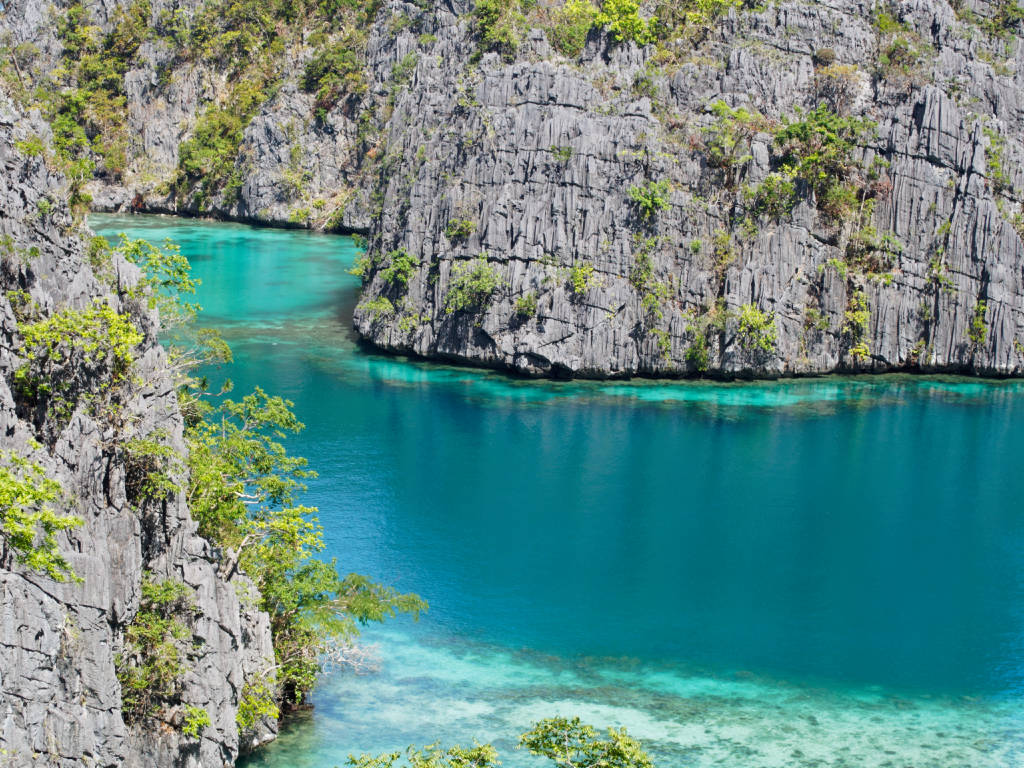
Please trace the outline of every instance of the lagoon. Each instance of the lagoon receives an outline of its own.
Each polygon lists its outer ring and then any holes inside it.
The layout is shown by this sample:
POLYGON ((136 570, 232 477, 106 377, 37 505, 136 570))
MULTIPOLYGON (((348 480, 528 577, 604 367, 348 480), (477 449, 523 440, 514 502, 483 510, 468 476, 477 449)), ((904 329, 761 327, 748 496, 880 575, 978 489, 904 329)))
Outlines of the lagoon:
POLYGON ((356 253, 350 238, 150 216, 92 216, 89 222, 100 234, 175 240, 193 265, 204 324, 221 329, 236 354, 227 374, 240 395, 257 385, 291 399, 307 429, 288 444, 319 473, 304 502, 319 507, 329 552, 343 567, 422 595, 432 606, 418 623, 402 620, 364 633, 377 652, 378 672, 329 674, 314 696, 316 706, 249 766, 341 766, 349 753, 398 749, 409 743, 495 741, 511 768, 544 764, 510 748, 534 719, 576 713, 598 726, 626 726, 648 746, 660 766, 1024 766, 1024 384, 951 378, 859 377, 735 384, 692 382, 542 382, 373 354, 358 347, 349 325, 359 280, 346 272, 356 253))

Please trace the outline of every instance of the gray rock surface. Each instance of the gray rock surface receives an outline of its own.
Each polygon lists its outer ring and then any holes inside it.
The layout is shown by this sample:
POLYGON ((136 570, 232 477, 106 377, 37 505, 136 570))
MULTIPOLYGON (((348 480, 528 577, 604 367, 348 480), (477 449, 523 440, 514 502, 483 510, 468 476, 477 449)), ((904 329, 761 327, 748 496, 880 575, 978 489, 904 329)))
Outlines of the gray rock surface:
MULTIPOLYGON (((190 136, 198 115, 226 92, 225 76, 201 64, 178 65, 165 85, 155 73, 171 54, 158 43, 146 43, 126 80, 130 123, 141 141, 121 187, 94 185, 95 204, 103 210, 128 207, 369 233, 373 264, 353 323, 363 338, 381 349, 554 376, 772 376, 844 371, 923 370, 1018 376, 1024 364, 1021 201, 1024 196, 1024 79, 1019 27, 995 38, 982 29, 998 5, 987 0, 959 1, 959 16, 947 0, 894 0, 887 8, 922 55, 907 68, 882 66, 892 35, 879 31, 873 0, 780 1, 758 9, 732 9, 700 43, 679 45, 673 58, 592 31, 582 56, 572 61, 554 52, 541 29, 528 30, 513 62, 479 52, 469 0, 421 5, 386 0, 369 34, 365 94, 319 115, 299 79, 315 48, 305 40, 286 53, 282 82, 247 127, 236 164, 243 181, 237 197, 217 196, 201 211, 193 197, 170 192, 180 142, 190 136), (902 245, 887 274, 872 278, 836 269, 858 227, 825 221, 810 195, 781 221, 762 219, 746 234, 735 221, 742 190, 726 190, 702 147, 716 99, 779 121, 828 98, 879 127, 856 153, 864 168, 884 160, 883 186, 868 224, 902 245), (445 311, 454 266, 484 255, 500 282, 481 313, 445 311), (750 304, 771 315, 778 340, 769 354, 739 344, 737 314, 750 304), (635 184, 670 181, 670 204, 651 222, 641 221, 627 193, 635 184), (402 248, 419 263, 408 286, 399 290, 383 278, 391 254, 402 248), (644 253, 652 260, 652 283, 662 286, 655 310, 629 278, 644 253), (814 54, 824 49, 845 69, 840 93, 830 92, 814 54), (862 291, 870 314, 863 339, 851 333, 847 314, 862 291), (713 317, 716 327, 704 365, 694 360, 695 329, 713 317), (715 268, 714 238, 724 228, 735 256, 724 269, 715 268), (593 268, 596 276, 581 296, 571 291, 568 277, 572 268, 593 268), (454 218, 472 222, 470 236, 454 240, 444 233, 454 218), (395 66, 408 56, 416 61, 409 80, 395 82, 395 66), (536 316, 517 314, 516 301, 535 296, 536 316), (970 329, 980 306, 985 339, 970 329)), ((21 15, 9 13, 0 20, 51 53, 60 47, 47 28, 44 0, 13 0, 21 15)), ((738 186, 758 184, 774 167, 771 138, 755 136, 738 186)), ((102 24, 119 0, 104 0, 96 14, 102 24)), ((179 4, 189 14, 201 0, 179 4)))
MULTIPOLYGON (((40 464, 64 489, 60 510, 81 517, 84 525, 60 536, 60 546, 82 583, 60 583, 16 563, 4 540, 0 538, 0 766, 231 766, 240 748, 235 716, 244 680, 267 673, 274 663, 268 619, 239 597, 251 584, 240 574, 229 581, 220 576, 220 554, 201 538, 180 493, 160 503, 132 504, 127 487, 122 441, 161 430, 175 450, 184 451, 182 420, 164 352, 156 340, 156 317, 150 313, 138 318, 146 332, 132 372, 137 381, 116 420, 79 405, 66 423, 45 415, 41 424, 19 409, 12 376, 22 361, 19 330, 9 291, 26 291, 44 315, 66 308, 83 308, 100 296, 120 311, 129 311, 120 290, 134 284, 138 277, 135 266, 116 260, 110 281, 100 280, 88 266, 78 231, 62 201, 66 181, 48 168, 44 157, 28 157, 13 146, 16 140, 47 132, 38 119, 23 118, 0 94, 0 331, 0 449, 16 452, 40 464), (143 572, 184 582, 194 593, 195 614, 190 639, 198 650, 183 683, 182 702, 203 708, 212 720, 199 739, 185 738, 176 726, 182 712, 165 712, 165 722, 127 727, 121 715, 121 691, 115 672, 115 656, 123 649, 125 630, 138 610, 143 572), (43 215, 37 201, 50 198, 53 212, 43 215)), ((276 724, 268 731, 247 736, 258 740, 272 737, 276 724)))
MULTIPOLYGON (((354 318, 361 336, 384 349, 506 368, 530 374, 579 376, 692 375, 699 369, 686 353, 694 343, 693 322, 722 299, 729 319, 710 346, 709 375, 772 376, 855 370, 881 371, 903 369, 1018 375, 1024 362, 1024 245, 1010 220, 1021 210, 1022 46, 984 41, 942 1, 919 0, 894 4, 893 12, 931 48, 913 76, 879 76, 879 36, 869 2, 777 3, 763 11, 731 12, 708 41, 675 69, 655 63, 652 93, 634 88, 656 52, 592 37, 580 63, 555 56, 537 31, 513 64, 486 54, 475 69, 469 62, 466 22, 439 9, 436 48, 419 60, 412 86, 399 98, 387 128, 387 152, 396 159, 385 181, 380 214, 373 222, 370 253, 376 260, 354 318), (898 238, 903 247, 887 279, 843 278, 828 263, 843 259, 850 229, 836 231, 806 201, 783 221, 761 220, 752 236, 736 232, 724 214, 734 202, 704 158, 702 129, 712 122, 708 106, 717 99, 778 119, 815 106, 821 96, 812 55, 825 47, 852 70, 851 107, 878 124, 878 137, 861 148, 862 162, 884 158, 892 192, 877 198, 873 226, 898 238), (483 311, 447 313, 444 306, 455 264, 483 255, 501 282, 483 311), (737 312, 747 303, 774 314, 778 339, 773 354, 752 354, 737 343, 737 312), (639 221, 627 192, 632 185, 663 179, 671 181, 670 203, 651 226, 639 221), (670 288, 653 319, 629 277, 648 237, 655 279, 670 288), (864 291, 870 311, 866 357, 853 357, 845 315, 856 290, 864 291), (394 250, 402 248, 421 262, 406 291, 386 282, 384 271, 394 250), (987 159, 992 141, 984 127, 1005 137, 1004 164, 1013 188, 997 196, 987 159), (732 228, 735 257, 718 280, 710 250, 715 231, 732 228), (582 295, 572 294, 567 275, 576 265, 592 265, 598 277, 582 295), (985 302, 986 340, 972 343, 967 331, 979 302, 985 302), (445 236, 446 223, 458 217, 473 221, 473 234, 459 242, 445 236), (536 317, 517 320, 514 302, 528 293, 537 296, 536 317), (929 265, 940 253, 948 284, 938 289, 929 265), (558 159, 556 147, 571 147, 571 157, 558 159), (382 296, 396 308, 381 311, 382 296)), ((767 174, 769 136, 756 137, 741 180, 755 184, 767 174)))

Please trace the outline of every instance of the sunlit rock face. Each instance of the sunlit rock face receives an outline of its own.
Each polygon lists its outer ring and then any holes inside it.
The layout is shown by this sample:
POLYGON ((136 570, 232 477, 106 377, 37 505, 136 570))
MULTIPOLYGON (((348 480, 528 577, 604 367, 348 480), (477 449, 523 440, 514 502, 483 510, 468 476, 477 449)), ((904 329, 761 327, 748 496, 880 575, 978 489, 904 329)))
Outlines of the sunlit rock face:
MULTIPOLYGON (((130 145, 125 173, 91 185, 96 208, 167 211, 286 225, 360 231, 370 235, 366 292, 353 320, 361 337, 379 348, 548 376, 778 376, 840 371, 921 370, 1016 376, 1022 369, 1022 139, 1019 23, 1004 20, 999 2, 912 0, 892 4, 883 20, 872 3, 782 2, 761 9, 733 8, 698 34, 682 29, 682 38, 643 47, 595 27, 579 55, 566 56, 551 45, 558 3, 544 3, 528 16, 513 54, 483 52, 471 1, 419 4, 387 0, 368 29, 361 89, 323 105, 303 82, 306 66, 323 47, 316 34, 295 34, 275 62, 273 86, 244 129, 229 185, 208 195, 179 177, 179 151, 207 109, 229 101, 233 78, 207 61, 182 61, 164 38, 144 41, 125 79, 130 145), (785 148, 773 138, 781 125, 822 104, 841 116, 867 119, 873 129, 856 138, 842 173, 858 197, 841 216, 827 214, 832 202, 802 179, 785 209, 766 216, 754 204, 760 184, 785 172, 785 148), (765 118, 740 143, 727 170, 709 151, 717 100, 765 118), (473 306, 452 311, 451 285, 482 256, 491 282, 473 306), (400 250, 416 261, 407 279, 396 282, 387 268, 400 250), (656 210, 645 210, 630 192, 664 184, 656 210)), ((1 22, 39 48, 41 67, 57 65, 61 46, 39 0, 16 0, 1 22)), ((108 28, 119 4, 111 0, 93 10, 97 23, 108 28)), ((191 0, 178 9, 188 17, 202 4, 191 0)), ((153 3, 153 20, 170 5, 153 3)))
MULTIPOLYGON (((268 616, 243 605, 239 596, 252 587, 243 576, 228 581, 220 574, 220 554, 199 536, 182 494, 174 493, 159 503, 140 504, 132 497, 123 441, 132 436, 161 434, 178 453, 184 453, 182 420, 165 353, 156 340, 156 316, 133 303, 128 289, 139 279, 135 266, 117 258, 98 276, 88 265, 83 235, 65 205, 67 180, 50 170, 46 158, 20 150, 17 142, 48 133, 40 120, 24 118, 0 93, 0 238, 3 248, 0 276, 0 448, 36 463, 63 489, 57 510, 83 519, 81 527, 59 535, 59 547, 82 583, 56 581, 17 562, 5 539, 0 539, 0 763, 13 766, 210 766, 232 764, 240 748, 236 714, 245 679, 271 669, 273 660, 268 616), (95 409, 82 399, 69 415, 27 409, 14 378, 23 362, 19 324, 29 321, 26 310, 44 317, 65 309, 86 309, 97 299, 132 317, 145 334, 132 367, 131 392, 118 408, 95 409), (124 650, 126 629, 138 612, 142 580, 147 572, 154 578, 184 582, 194 608, 189 625, 192 652, 181 683, 181 701, 208 712, 211 722, 197 739, 181 732, 182 707, 163 708, 161 716, 127 727, 122 715, 122 692, 115 670, 115 658, 124 650)), ((84 388, 102 392, 103 381, 89 381, 96 374, 87 366, 62 373, 84 388)), ((247 739, 272 739, 277 724, 267 723, 247 739)))

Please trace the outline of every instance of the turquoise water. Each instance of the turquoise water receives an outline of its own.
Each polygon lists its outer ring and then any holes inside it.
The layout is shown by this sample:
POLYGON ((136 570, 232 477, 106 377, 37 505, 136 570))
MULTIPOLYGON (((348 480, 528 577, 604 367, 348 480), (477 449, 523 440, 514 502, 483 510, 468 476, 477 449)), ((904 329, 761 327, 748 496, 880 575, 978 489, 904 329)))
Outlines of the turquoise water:
MULTIPOLYGON (((1024 408, 1024 385, 959 379, 855 378, 752 384, 527 382, 490 373, 407 361, 361 352, 349 329, 358 281, 344 272, 355 252, 347 238, 152 217, 92 217, 98 232, 178 241, 200 279, 204 322, 222 329, 237 355, 230 372, 239 393, 257 384, 292 399, 308 429, 290 446, 321 472, 306 500, 320 508, 330 551, 343 565, 428 598, 432 608, 419 623, 401 621, 366 632, 379 668, 365 674, 331 673, 315 695, 316 708, 249 765, 307 767, 341 765, 349 753, 397 748, 412 742, 492 740, 507 748, 537 717, 575 713, 598 725, 625 725, 649 745, 660 766, 1024 766, 1024 408)), ((538 765, 529 757, 505 748, 505 766, 538 765)))

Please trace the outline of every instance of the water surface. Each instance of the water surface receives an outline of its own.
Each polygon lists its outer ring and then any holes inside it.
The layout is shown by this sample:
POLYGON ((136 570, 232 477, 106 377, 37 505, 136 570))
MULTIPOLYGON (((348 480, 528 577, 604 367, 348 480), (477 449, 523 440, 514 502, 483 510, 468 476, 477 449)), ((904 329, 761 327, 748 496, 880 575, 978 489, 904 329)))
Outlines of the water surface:
MULTIPOLYGON (((315 696, 316 710, 250 764, 284 768, 341 765, 349 753, 399 748, 411 742, 493 740, 507 748, 537 717, 577 713, 596 725, 625 725, 649 745, 660 766, 1007 766, 1024 764, 1024 472, 1024 386, 951 378, 869 377, 726 385, 666 382, 527 382, 495 374, 373 355, 358 349, 349 327, 359 281, 345 272, 356 252, 348 238, 153 217, 93 217, 99 232, 177 241, 195 268, 204 323, 222 329, 236 355, 230 374, 240 394, 257 385, 291 399, 308 429, 290 445, 319 471, 306 501, 319 507, 330 554, 344 566, 425 596, 432 609, 417 625, 405 620, 366 633, 380 660, 375 674, 330 674, 315 696)), ((526 755, 504 749, 505 766, 538 765, 526 755)))

